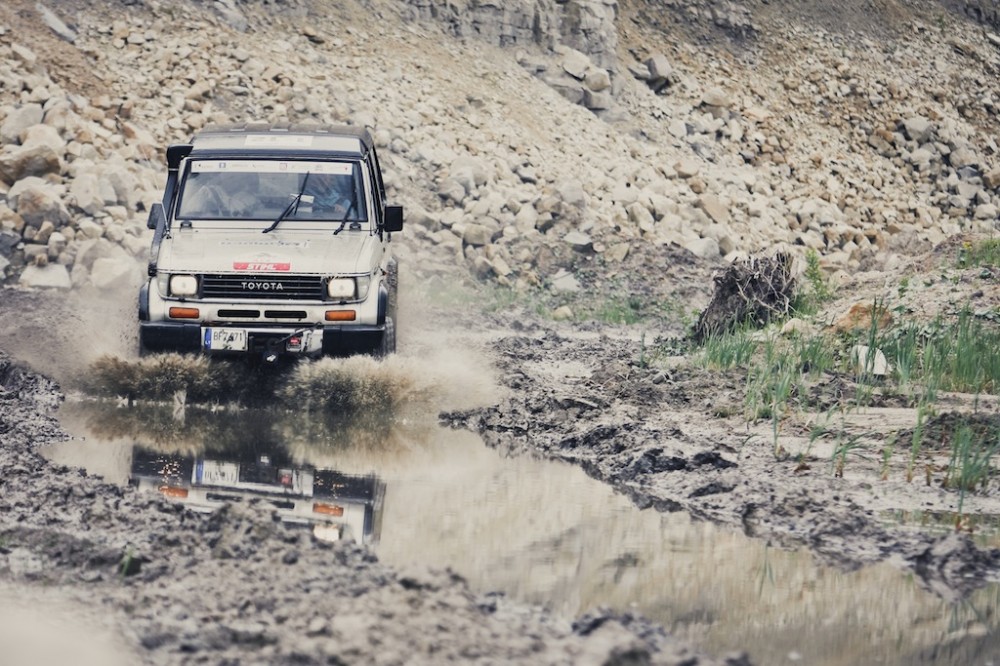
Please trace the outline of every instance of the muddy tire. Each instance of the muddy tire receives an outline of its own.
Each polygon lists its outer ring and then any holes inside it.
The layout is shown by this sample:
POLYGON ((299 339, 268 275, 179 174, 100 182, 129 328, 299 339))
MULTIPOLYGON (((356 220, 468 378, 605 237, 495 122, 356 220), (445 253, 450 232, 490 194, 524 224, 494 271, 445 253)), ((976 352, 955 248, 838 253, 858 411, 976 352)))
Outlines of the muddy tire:
POLYGON ((396 333, 395 322, 391 316, 387 316, 385 322, 385 330, 383 334, 381 342, 377 349, 376 354, 379 358, 385 358, 396 352, 396 333))

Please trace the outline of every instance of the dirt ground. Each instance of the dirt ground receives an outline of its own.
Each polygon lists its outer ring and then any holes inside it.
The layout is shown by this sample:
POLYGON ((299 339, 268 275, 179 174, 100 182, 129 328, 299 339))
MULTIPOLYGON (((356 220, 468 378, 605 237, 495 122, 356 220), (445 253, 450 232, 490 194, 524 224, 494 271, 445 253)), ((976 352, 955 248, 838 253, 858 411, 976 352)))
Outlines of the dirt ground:
MULTIPOLYGON (((53 415, 62 398, 59 386, 5 355, 0 366, 0 431, 0 576, 12 592, 2 606, 8 614, 35 607, 41 588, 74 630, 103 631, 115 655, 128 654, 145 663, 436 663, 477 659, 498 663, 715 663, 641 618, 601 611, 573 621, 489 595, 475 595, 461 578, 448 571, 394 571, 380 564, 367 548, 350 543, 332 545, 288 529, 253 508, 233 506, 207 516, 50 462, 38 454, 39 446, 66 438, 53 415)), ((1000 553, 972 522, 954 529, 960 494, 943 487, 929 457, 908 481, 906 451, 882 458, 887 434, 912 432, 916 412, 904 397, 885 389, 867 407, 844 412, 838 429, 865 434, 866 447, 854 451, 837 474, 833 441, 808 436, 822 414, 820 408, 798 410, 783 421, 777 453, 769 420, 748 423, 740 413, 746 378, 740 371, 713 371, 695 364, 696 352, 674 333, 655 337, 656 323, 627 326, 551 322, 517 305, 500 313, 468 309, 448 314, 463 323, 467 347, 487 354, 480 362, 495 368, 497 385, 477 407, 443 410, 441 422, 479 432, 486 443, 510 455, 540 455, 574 463, 647 509, 689 512, 694 518, 737 527, 749 536, 792 549, 807 547, 824 563, 848 570, 884 561, 912 574, 924 587, 946 600, 959 600, 987 583, 1000 581, 1000 553), (943 516, 937 529, 918 529, 885 518, 897 513, 943 516)), ((61 294, 8 289, 2 294, 3 344, 71 386, 93 365, 76 339, 49 325, 54 317, 69 316, 85 331, 94 303, 83 299, 74 306, 61 294)), ((951 394, 939 401, 939 417, 928 424, 929 437, 950 418, 977 409, 985 428, 997 427, 997 397, 951 394)), ((995 482, 961 498, 966 521, 1000 514, 995 482)), ((821 405, 857 391, 850 376, 833 372, 814 383, 812 405, 821 405)), ((954 297, 955 279, 924 285, 907 299, 930 308, 954 297)), ((844 292, 861 301, 882 286, 862 279, 844 292)), ((124 359, 130 358, 126 331, 105 342, 124 359)), ((695 305, 708 301, 710 279, 687 295, 695 305)), ((422 334, 412 329, 400 355, 419 352, 412 341, 422 334)), ((50 648, 23 635, 29 655, 50 648)), ((913 263, 939 265, 944 248, 913 263)), ((616 287, 610 282, 594 291, 597 300, 608 298, 616 287)), ((845 300, 829 304, 830 320, 853 301, 845 300)), ((708 276, 714 268, 693 261, 688 270, 708 276)), ((977 292, 975 275, 964 294, 977 292)), ((128 315, 117 314, 124 332, 128 315)))
MULTIPOLYGON (((263 510, 232 506, 208 516, 48 461, 39 448, 67 437, 54 416, 64 396, 103 353, 134 360, 134 285, 123 285, 121 292, 56 294, 7 288, 0 293, 0 644, 14 664, 63 663, 77 663, 222 664, 267 663, 326 664, 368 663, 683 664, 748 663, 744 656, 705 656, 642 618, 597 610, 581 618, 560 617, 492 595, 477 594, 452 571, 396 571, 378 562, 369 549, 349 542, 330 544, 284 527, 263 510)), ((928 447, 914 470, 904 446, 894 451, 887 442, 911 437, 918 411, 905 394, 877 387, 868 406, 838 413, 835 429, 860 441, 837 469, 837 437, 811 435, 841 398, 864 390, 852 375, 833 371, 811 384, 811 397, 781 421, 777 437, 768 418, 747 422, 743 414, 746 371, 705 369, 685 336, 689 316, 709 303, 716 263, 703 262, 672 246, 661 252, 637 248, 619 268, 582 263, 572 267, 588 294, 569 303, 584 321, 555 323, 524 302, 482 309, 474 296, 456 310, 424 310, 462 332, 496 380, 481 405, 441 404, 441 421, 474 431, 489 445, 512 455, 540 455, 571 462, 631 498, 639 507, 688 512, 699 519, 736 527, 749 536, 790 548, 807 547, 824 562, 847 570, 885 561, 912 575, 940 598, 955 601, 1000 578, 1000 548, 978 519, 1000 515, 997 481, 964 496, 940 483, 948 451, 928 447), (643 323, 626 326, 599 320, 624 292, 634 296, 628 307, 643 323), (937 517, 934 529, 917 529, 887 517, 900 514, 937 517)), ((890 274, 856 274, 815 319, 830 323, 856 304, 890 293, 893 307, 919 321, 964 302, 994 313, 1000 303, 994 272, 943 270, 960 238, 890 274)), ((75 49, 43 31, 37 43, 68 90, 93 95, 104 87, 75 49)), ((997 427, 998 396, 943 395, 925 438, 959 414, 979 413, 986 427, 997 427)), ((24 18, 34 5, 21 0, 0 6, 0 19, 12 32, 36 29, 24 18)), ((896 10, 896 2, 850 3, 850 26, 863 27, 868 5, 896 10)), ((829 3, 802 3, 802 12, 822 22, 833 20, 829 3)), ((416 354, 404 332, 400 355, 416 354)), ((66 16, 86 4, 63 4, 66 16)), ((545 312, 562 303, 545 301, 545 312)))

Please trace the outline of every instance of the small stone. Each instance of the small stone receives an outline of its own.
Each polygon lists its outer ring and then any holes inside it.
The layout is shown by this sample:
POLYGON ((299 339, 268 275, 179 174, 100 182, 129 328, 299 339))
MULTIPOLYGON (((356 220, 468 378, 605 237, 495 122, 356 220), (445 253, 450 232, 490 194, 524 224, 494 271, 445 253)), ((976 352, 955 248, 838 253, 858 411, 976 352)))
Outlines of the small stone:
POLYGON ((551 283, 551 287, 554 292, 561 293, 574 293, 580 291, 581 285, 574 275, 564 269, 560 269, 552 279, 551 283))
POLYGON ((702 259, 710 259, 720 257, 720 250, 718 242, 714 239, 710 238, 699 238, 686 243, 683 247, 702 259))
POLYGON ((665 82, 670 80, 673 75, 673 69, 669 61, 665 55, 661 54, 656 54, 649 58, 645 63, 648 71, 648 78, 651 84, 657 82, 665 82))
POLYGON ((732 99, 726 92, 719 88, 713 88, 706 91, 702 97, 702 105, 720 108, 729 108, 732 104, 732 99))
POLYGON ((569 321, 573 319, 574 315, 573 310, 568 306, 564 305, 555 309, 552 313, 552 318, 556 321, 569 321))
POLYGON ((575 251, 583 253, 588 253, 593 251, 593 242, 590 236, 582 232, 574 230, 569 232, 564 236, 563 240, 572 247, 575 251))
POLYGON ((700 171, 701 165, 699 161, 689 158, 683 158, 673 165, 674 170, 680 178, 692 178, 698 175, 700 171))

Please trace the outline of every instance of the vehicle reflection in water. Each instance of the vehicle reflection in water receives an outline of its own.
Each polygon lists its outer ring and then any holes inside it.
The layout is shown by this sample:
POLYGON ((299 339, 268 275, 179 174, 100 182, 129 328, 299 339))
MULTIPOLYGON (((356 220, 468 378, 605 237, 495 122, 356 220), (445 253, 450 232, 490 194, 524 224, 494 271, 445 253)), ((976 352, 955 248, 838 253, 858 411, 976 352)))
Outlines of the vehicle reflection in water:
POLYGON ((330 541, 348 538, 365 543, 375 543, 378 538, 385 484, 373 475, 349 475, 337 471, 296 465, 289 460, 286 451, 276 447, 266 453, 257 453, 254 458, 238 457, 238 451, 230 454, 217 453, 209 457, 162 453, 135 446, 132 455, 130 483, 142 490, 157 492, 181 502, 195 510, 212 512, 226 503, 256 504, 263 510, 272 510, 279 519, 288 524, 309 526, 318 538, 330 541))
MULTIPOLYGON (((685 514, 638 510, 628 499, 590 478, 579 467, 522 456, 510 457, 484 446, 476 434, 439 428, 431 414, 392 421, 318 418, 299 413, 246 410, 240 412, 188 410, 176 419, 169 408, 98 408, 92 405, 66 404, 59 416, 67 431, 85 437, 53 447, 50 457, 124 483, 143 456, 204 461, 202 480, 215 463, 259 465, 257 471, 215 470, 222 478, 282 484, 281 470, 333 470, 342 475, 384 481, 384 502, 372 508, 372 543, 380 559, 392 567, 449 567, 466 578, 474 592, 501 591, 520 601, 542 605, 569 619, 600 606, 639 612, 666 627, 667 631, 714 654, 746 649, 756 664, 983 664, 1000 662, 1000 588, 990 584, 956 605, 926 592, 915 579, 887 563, 850 572, 822 566, 810 552, 781 550, 734 530, 691 519, 685 514)), ((194 461, 173 475, 183 480, 198 478, 194 461)), ((255 499, 261 510, 273 511, 267 500, 255 499)), ((232 486, 212 490, 230 495, 232 486)))
MULTIPOLYGON (((373 545, 379 537, 386 484, 371 469, 366 473, 350 473, 294 459, 285 442, 290 425, 274 415, 258 411, 229 411, 169 410, 155 405, 120 409, 104 404, 84 404, 66 410, 65 418, 82 417, 91 436, 107 440, 131 441, 131 448, 121 460, 128 460, 127 482, 143 491, 155 492, 182 503, 196 511, 213 512, 227 503, 240 504, 271 513, 286 524, 308 527, 318 539, 332 541, 346 538, 373 545)), ((355 422, 339 424, 326 419, 314 424, 297 419, 298 432, 310 438, 320 429, 327 435, 319 440, 341 446, 348 440, 357 443, 380 433, 373 424, 355 422)))

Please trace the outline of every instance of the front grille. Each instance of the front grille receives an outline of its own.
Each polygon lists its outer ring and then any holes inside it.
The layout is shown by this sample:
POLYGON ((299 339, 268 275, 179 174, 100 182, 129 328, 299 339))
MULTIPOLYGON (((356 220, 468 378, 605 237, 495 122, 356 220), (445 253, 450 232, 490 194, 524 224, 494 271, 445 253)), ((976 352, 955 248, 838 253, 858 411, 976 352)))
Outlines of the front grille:
POLYGON ((203 275, 202 280, 202 297, 231 300, 240 299, 267 300, 322 300, 324 296, 324 286, 322 278, 318 276, 263 275, 203 275))
POLYGON ((287 311, 265 310, 264 315, 266 318, 277 319, 304 319, 308 316, 306 311, 287 311))
POLYGON ((219 318, 225 319, 236 318, 260 318, 260 310, 246 310, 224 309, 219 309, 217 314, 219 318))

